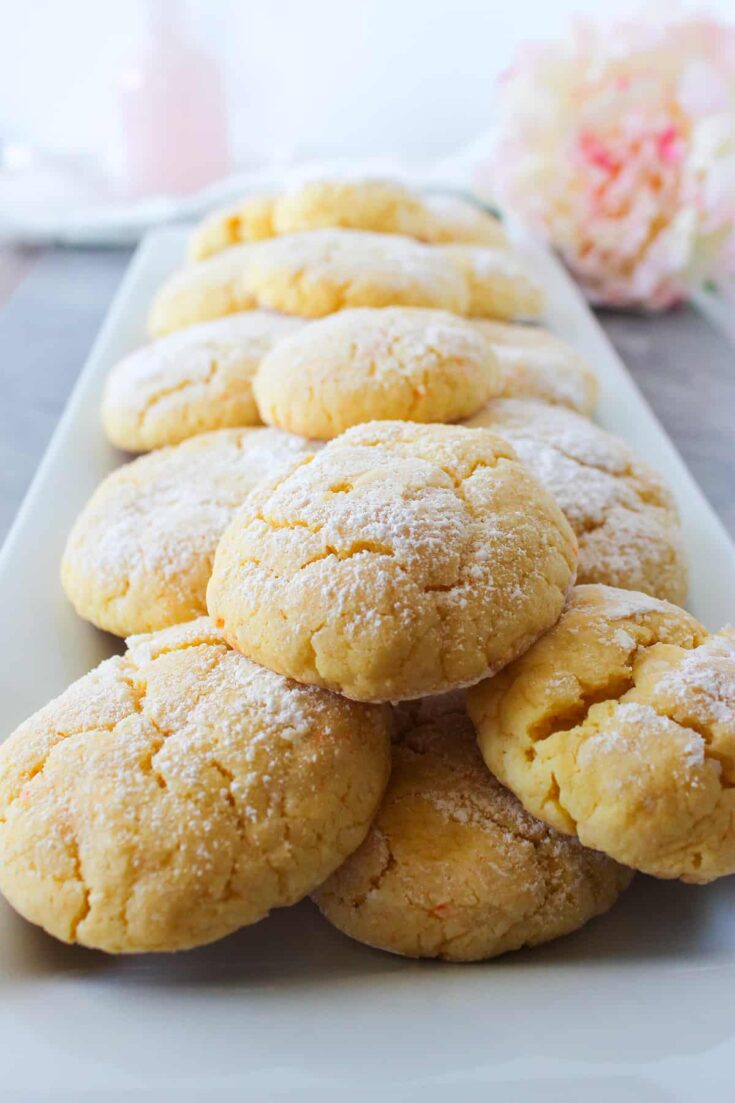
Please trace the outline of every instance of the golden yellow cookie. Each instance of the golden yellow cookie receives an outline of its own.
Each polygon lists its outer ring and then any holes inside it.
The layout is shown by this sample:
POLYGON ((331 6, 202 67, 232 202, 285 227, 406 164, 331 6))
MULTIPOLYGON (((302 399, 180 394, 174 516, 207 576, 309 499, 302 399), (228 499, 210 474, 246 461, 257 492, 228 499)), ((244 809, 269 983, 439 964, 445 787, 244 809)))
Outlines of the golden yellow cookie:
POLYGON ((536 314, 542 308, 542 294, 511 251, 473 246, 428 245, 396 235, 341 229, 325 229, 302 232, 234 247, 176 273, 159 289, 149 316, 149 330, 156 337, 190 325, 245 310, 265 308, 306 317, 321 317, 349 307, 418 306, 445 309, 458 314, 504 318, 536 314))
POLYGON ((320 317, 348 307, 401 305, 436 307, 464 315, 470 308, 467 278, 441 247, 428 246, 400 236, 338 229, 324 229, 284 236, 250 244, 236 246, 201 263, 182 269, 164 284, 155 299, 148 324, 154 337, 202 321, 258 307, 306 317, 320 317))
POLYGON ((228 249, 197 265, 181 268, 165 281, 155 296, 148 316, 148 330, 150 338, 158 338, 189 326, 212 321, 235 313, 254 310, 261 305, 245 282, 252 257, 258 248, 258 242, 228 249))
POLYGON ((442 311, 397 307, 378 309, 364 308, 344 311, 308 325, 279 344, 263 359, 253 384, 260 414, 265 423, 314 438, 331 439, 352 425, 376 419, 400 419, 421 422, 453 422, 479 410, 499 386, 494 352, 470 321, 442 311))
POLYGON ((504 247, 506 238, 498 220, 474 204, 454 196, 436 195, 421 195, 395 181, 367 179, 363 180, 316 180, 300 185, 277 197, 252 197, 239 204, 213 212, 194 230, 189 247, 189 260, 198 261, 233 245, 285 234, 333 227, 404 235, 428 242, 462 242, 504 247))
POLYGON ((252 380, 260 361, 284 336, 292 333, 303 325, 300 320, 269 312, 253 310, 194 326, 159 339, 129 354, 112 369, 106 383, 102 407, 102 419, 108 437, 114 445, 132 452, 141 452, 177 443, 192 436, 214 429, 258 425, 260 420, 252 389, 252 380))
POLYGON ((608 910, 631 879, 632 872, 533 818, 486 768, 477 749, 471 724, 461 703, 425 719, 411 715, 393 751, 393 771, 383 803, 364 842, 312 897, 328 920, 346 934, 369 945, 400 954, 465 962, 484 959, 526 946, 534 946, 578 929, 593 917, 608 910))
POLYGON ((545 300, 542 289, 532 278, 523 262, 511 250, 500 248, 488 248, 470 245, 449 245, 443 247, 444 252, 463 273, 467 283, 469 304, 465 312, 468 316, 506 320, 525 318, 531 319, 539 317, 544 312, 545 300))
POLYGON ((555 405, 566 406, 582 414, 591 415, 597 404, 599 385, 593 369, 574 348, 542 327, 477 319, 474 324, 491 341, 501 372, 501 396, 506 397, 523 397, 536 398, 555 405))
POLYGON ((570 410, 527 399, 494 399, 478 414, 468 420, 468 426, 484 426, 503 436, 559 503, 577 536, 579 548, 578 583, 601 583, 644 592, 680 604, 685 600, 687 589, 687 565, 675 500, 659 475, 637 458, 625 442, 570 410))
POLYGON ((354 704, 321 690, 303 687, 259 667, 228 648, 206 617, 130 641, 128 652, 101 664, 19 727, 0 749, 0 890, 21 914, 58 938, 115 953, 180 950, 210 942, 264 917, 272 908, 292 904, 318 885, 361 843, 379 803, 389 772, 389 717, 379 708, 354 704))
POLYGON ((231 643, 253 660, 304 682, 318 684, 360 700, 399 700, 442 692, 477 680, 508 662, 557 620, 576 569, 576 541, 560 509, 503 441, 484 430, 400 422, 374 422, 348 430, 311 459, 305 459, 253 492, 219 543, 207 597, 209 612, 231 643))
POLYGON ((576 587, 558 624, 504 672, 470 691, 469 705, 485 760, 498 777, 513 790, 530 813, 625 864, 658 877, 703 882, 735 872, 735 629, 710 636, 687 612, 647 596, 601 586, 576 587))
POLYGON ((98 487, 76 521, 67 541, 61 568, 62 584, 77 613, 101 628, 120 636, 154 630, 199 616, 206 611, 205 595, 215 549, 225 528, 256 482, 289 466, 294 457, 308 454, 315 445, 271 428, 217 430, 139 458, 111 473, 98 487))

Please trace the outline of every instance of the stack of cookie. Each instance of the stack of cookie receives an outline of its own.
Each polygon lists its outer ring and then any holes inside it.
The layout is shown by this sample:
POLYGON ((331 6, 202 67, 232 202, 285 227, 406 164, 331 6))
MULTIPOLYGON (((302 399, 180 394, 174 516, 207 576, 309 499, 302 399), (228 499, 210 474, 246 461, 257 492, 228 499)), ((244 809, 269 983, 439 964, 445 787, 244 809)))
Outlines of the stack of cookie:
POLYGON ((571 347, 521 320, 539 315, 543 299, 494 218, 460 201, 422 197, 390 182, 313 183, 286 195, 260 198, 212 216, 193 235, 189 264, 160 290, 151 310, 152 342, 113 368, 104 397, 103 422, 115 445, 142 454, 104 480, 73 526, 62 562, 62 584, 81 617, 128 640, 125 653, 100 665, 20 727, 0 750, 0 888, 21 913, 61 939, 116 952, 176 950, 207 943, 311 894, 328 921, 360 941, 397 953, 460 960, 482 959, 570 932, 612 905, 635 871, 701 882, 735 871, 735 633, 709 634, 676 604, 686 600, 686 571, 676 506, 661 477, 590 420, 598 396, 595 374, 571 347))

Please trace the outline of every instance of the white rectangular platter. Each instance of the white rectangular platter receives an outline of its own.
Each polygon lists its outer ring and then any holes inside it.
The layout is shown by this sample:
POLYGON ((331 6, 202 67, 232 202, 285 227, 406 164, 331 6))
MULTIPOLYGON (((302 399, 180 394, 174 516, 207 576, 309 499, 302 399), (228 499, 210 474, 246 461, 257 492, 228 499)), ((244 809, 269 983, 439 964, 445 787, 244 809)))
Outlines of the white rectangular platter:
MULTIPOLYGON (((474 966, 410 962, 357 946, 330 929, 307 902, 208 948, 186 954, 118 959, 57 944, 0 904, 0 1049, 4 1098, 10 1102, 155 1099, 159 1103, 297 1100, 330 1103, 337 1100, 474 1101, 650 1101, 730 1099, 735 1060, 735 878, 701 889, 639 878, 614 910, 578 934, 541 949, 474 966)), ((115 649, 118 644, 75 617, 60 589, 57 564, 73 518, 99 480, 122 459, 104 440, 97 413, 104 376, 117 358, 145 339, 144 320, 153 290, 183 257, 184 232, 166 229, 147 237, 129 271, 0 557, 0 692, 3 734, 115 649)), ((587 355, 602 380, 600 420, 664 473, 679 499, 692 569, 690 608, 712 629, 735 619, 735 554, 725 532, 572 283, 549 254, 525 241, 535 273, 549 291, 548 324, 587 355)))

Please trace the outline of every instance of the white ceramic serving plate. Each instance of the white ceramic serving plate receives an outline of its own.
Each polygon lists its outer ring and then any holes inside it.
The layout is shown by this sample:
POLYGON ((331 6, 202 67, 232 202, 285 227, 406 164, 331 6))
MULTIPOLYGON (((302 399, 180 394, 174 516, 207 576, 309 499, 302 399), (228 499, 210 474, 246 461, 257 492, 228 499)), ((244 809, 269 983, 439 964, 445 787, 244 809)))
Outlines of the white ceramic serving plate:
MULTIPOLYGON (((328 927, 307 902, 211 947, 177 956, 117 958, 58 944, 0 905, 0 1094, 11 1102, 154 1099, 157 1103, 363 1100, 540 1102, 730 1100, 735 1059, 735 878, 703 889, 639 878, 614 911, 577 934, 544 948, 481 965, 461 966, 403 960, 355 945, 328 927)), ((90 491, 122 459, 104 440, 97 415, 104 376, 115 360, 145 338, 144 320, 152 292, 182 258, 184 234, 171 229, 152 234, 137 253, 0 558, 0 690, 4 733, 116 648, 117 643, 75 617, 59 589, 58 564, 67 531, 90 491)), ((727 536, 575 288, 550 256, 528 243, 535 272, 549 290, 549 325, 588 356, 602 378, 601 422, 626 437, 639 453, 665 473, 679 499, 692 567, 691 608, 711 629, 735 617, 735 554, 727 536)))

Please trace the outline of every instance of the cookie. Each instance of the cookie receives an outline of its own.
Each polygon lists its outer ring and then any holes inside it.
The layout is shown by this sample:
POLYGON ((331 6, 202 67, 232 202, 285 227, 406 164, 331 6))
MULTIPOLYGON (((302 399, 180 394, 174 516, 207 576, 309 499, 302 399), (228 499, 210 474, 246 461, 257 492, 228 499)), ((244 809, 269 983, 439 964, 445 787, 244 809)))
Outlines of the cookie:
POLYGON ((182 269, 164 284, 155 299, 148 324, 153 337, 196 323, 259 307, 305 317, 320 317, 348 307, 401 305, 436 307, 465 315, 470 303, 466 277, 441 249, 394 235, 335 229, 324 229, 273 238, 267 241, 236 246, 201 263, 182 269))
POLYGON ((711 635, 691 616, 672 605, 647 596, 601 586, 576 587, 559 622, 521 658, 496 677, 472 689, 468 702, 483 755, 490 768, 519 798, 530 813, 626 865, 652 875, 703 883, 735 871, 735 629, 711 635))
POLYGON ((279 344, 263 359, 255 379, 254 388, 261 417, 268 424, 314 438, 331 439, 351 426, 371 420, 399 419, 420 422, 453 422, 479 410, 499 386, 495 357, 491 347, 469 321, 441 311, 397 307, 393 308, 347 310, 312 323, 279 344))
POLYGON ((403 955, 459 961, 482 960, 526 946, 534 946, 573 931, 610 908, 633 876, 630 871, 533 818, 484 766, 462 704, 426 719, 410 716, 394 749, 391 779, 380 810, 364 842, 312 897, 326 918, 347 935, 369 945, 403 955))
POLYGON ((375 179, 348 181, 320 180, 304 183, 276 197, 251 197, 238 204, 213 212, 194 230, 189 247, 189 260, 199 261, 231 246, 269 237, 324 228, 342 228, 405 235, 428 243, 461 242, 504 247, 507 240, 498 219, 474 204, 451 195, 421 195, 397 182, 375 179))
POLYGON ((226 250, 197 265, 182 268, 167 279, 155 295, 148 317, 148 333, 153 340, 189 326, 212 321, 235 313, 254 310, 261 305, 246 284, 248 267, 258 247, 257 242, 226 250))
POLYGON ((592 415, 597 405, 599 386, 597 378, 591 366, 571 346, 542 327, 477 319, 474 324, 491 342, 500 368, 502 397, 523 397, 536 398, 555 405, 566 406, 584 415, 592 415))
POLYGON ((19 727, 0 749, 0 890, 21 914, 59 939, 115 953, 181 950, 210 942, 263 918, 271 909, 294 903, 324 880, 363 840, 387 782, 389 767, 389 718, 382 709, 348 702, 322 690, 299 685, 259 667, 228 648, 206 617, 130 641, 127 652, 101 664, 19 727))
POLYGON ((260 306, 316 319, 349 307, 432 307, 489 318, 514 318, 539 313, 543 305, 543 296, 518 259, 506 249, 490 249, 471 245, 443 246, 424 245, 396 235, 367 233, 342 229, 325 229, 309 233, 293 234, 254 246, 258 250, 248 270, 247 282, 260 306))
POLYGON ((495 399, 466 423, 472 426, 484 426, 503 436, 559 503, 577 536, 579 546, 578 583, 601 583, 646 593, 680 604, 685 600, 687 589, 687 565, 679 519, 674 498, 659 475, 637 457, 623 440, 599 428, 587 419, 567 409, 524 399, 495 399))
POLYGON ((521 259, 508 249, 496 249, 467 245, 439 246, 465 276, 468 291, 469 303, 465 312, 468 316, 506 320, 522 318, 532 319, 540 317, 544 311, 545 299, 541 288, 530 275, 521 259))
POLYGON ((133 452, 142 452, 180 442, 192 436, 214 429, 258 425, 260 420, 252 389, 252 379, 261 360, 283 336, 293 333, 303 324, 300 320, 269 312, 253 310, 194 326, 155 341, 129 354, 113 368, 106 382, 102 408, 102 419, 107 436, 117 447, 133 452))
POLYGON ((403 422, 374 422, 348 430, 311 459, 299 460, 287 473, 257 487, 224 534, 216 553, 207 599, 209 612, 230 643, 250 658, 299 681, 325 686, 357 700, 400 700, 437 693, 471 683, 509 662, 557 620, 576 570, 576 540, 560 509, 503 441, 484 430, 403 422))
POLYGON ((443 309, 457 314, 502 317, 531 314, 540 308, 541 294, 518 260, 507 250, 465 246, 430 246, 398 235, 341 229, 323 229, 303 232, 234 247, 176 273, 159 289, 149 316, 149 330, 156 337, 184 327, 240 311, 262 308, 305 317, 322 317, 350 307, 410 306, 443 309))
POLYGON ((75 522, 66 544, 61 570, 63 588, 79 614, 102 629, 121 636, 151 631, 199 616, 206 611, 205 595, 216 545, 223 531, 256 482, 287 467, 294 457, 308 454, 315 445, 271 428, 216 430, 169 448, 157 450, 115 470, 100 484, 75 522))

